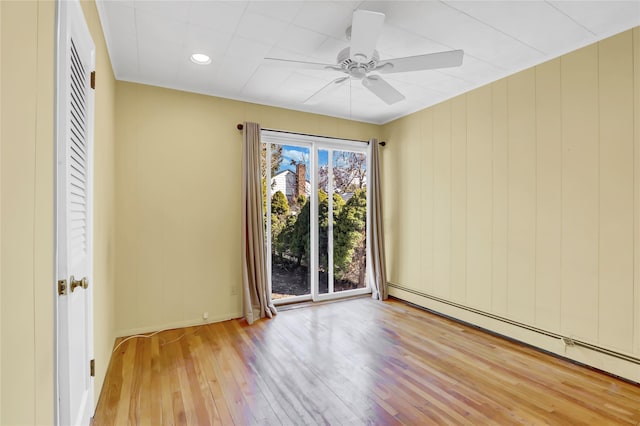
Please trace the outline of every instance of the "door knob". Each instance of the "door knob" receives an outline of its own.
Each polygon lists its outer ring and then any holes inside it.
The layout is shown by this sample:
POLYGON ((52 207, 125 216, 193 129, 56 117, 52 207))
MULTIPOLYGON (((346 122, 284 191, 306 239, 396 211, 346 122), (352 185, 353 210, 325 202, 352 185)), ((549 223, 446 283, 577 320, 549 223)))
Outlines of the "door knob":
POLYGON ((75 280, 74 276, 70 276, 70 288, 72 293, 74 291, 76 287, 82 287, 83 289, 87 289, 88 287, 88 281, 86 277, 85 277, 80 280, 75 280))

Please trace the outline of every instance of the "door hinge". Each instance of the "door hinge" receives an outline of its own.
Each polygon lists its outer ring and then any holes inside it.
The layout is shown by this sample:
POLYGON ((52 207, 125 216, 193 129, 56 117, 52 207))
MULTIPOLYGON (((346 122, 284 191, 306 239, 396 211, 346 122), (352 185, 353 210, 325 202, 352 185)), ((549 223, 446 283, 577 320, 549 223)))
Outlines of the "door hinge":
POLYGON ((96 72, 94 71, 91 72, 90 81, 90 85, 92 89, 95 89, 95 82, 96 72))
POLYGON ((91 359, 90 362, 90 375, 91 377, 95 377, 95 359, 91 359))
POLYGON ((66 295, 67 293, 67 281, 65 280, 58 280, 58 295, 66 295))

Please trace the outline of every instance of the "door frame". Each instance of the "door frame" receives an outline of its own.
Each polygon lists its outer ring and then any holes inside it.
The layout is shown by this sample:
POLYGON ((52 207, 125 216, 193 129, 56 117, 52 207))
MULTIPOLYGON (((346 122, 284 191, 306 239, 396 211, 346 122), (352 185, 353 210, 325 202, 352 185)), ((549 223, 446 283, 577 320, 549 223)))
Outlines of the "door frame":
MULTIPOLYGON (((309 148, 309 170, 311 190, 310 227, 310 244, 311 250, 309 263, 310 277, 310 294, 274 300, 274 305, 281 305, 312 300, 313 302, 339 299, 372 293, 370 275, 369 260, 366 264, 367 276, 364 288, 341 291, 337 293, 319 293, 318 267, 319 259, 318 245, 319 237, 318 214, 318 171, 317 162, 319 150, 362 152, 367 156, 366 182, 370 182, 370 161, 371 147, 364 142, 328 137, 309 135, 262 129, 261 134, 261 143, 266 144, 267 156, 266 164, 270 164, 271 144, 291 145, 309 148)), ((271 292, 272 286, 271 277, 272 273, 271 246, 271 223, 270 214, 266 214, 267 220, 266 235, 269 292, 271 292)), ((371 188, 367 184, 366 191, 367 198, 366 237, 366 257, 370 260, 370 207, 368 203, 371 198, 371 188)), ((271 179, 271 169, 267 166, 266 181, 266 190, 269 191, 269 183, 271 179)), ((267 195, 267 209, 268 211, 272 200, 267 195)), ((330 246, 328 250, 334 250, 330 246)), ((331 157, 329 163, 333 162, 331 157)))

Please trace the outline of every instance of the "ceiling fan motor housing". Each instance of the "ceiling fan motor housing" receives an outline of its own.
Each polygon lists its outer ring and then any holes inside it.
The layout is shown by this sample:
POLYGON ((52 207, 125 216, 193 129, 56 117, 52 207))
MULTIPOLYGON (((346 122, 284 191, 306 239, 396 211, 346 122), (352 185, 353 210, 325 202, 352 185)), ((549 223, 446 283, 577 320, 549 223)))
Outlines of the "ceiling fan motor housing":
POLYGON ((350 57, 350 48, 348 47, 340 51, 337 56, 337 63, 341 69, 352 77, 357 79, 361 79, 365 77, 367 73, 375 69, 379 60, 379 55, 376 49, 374 51, 371 60, 368 62, 364 63, 353 61, 350 57))

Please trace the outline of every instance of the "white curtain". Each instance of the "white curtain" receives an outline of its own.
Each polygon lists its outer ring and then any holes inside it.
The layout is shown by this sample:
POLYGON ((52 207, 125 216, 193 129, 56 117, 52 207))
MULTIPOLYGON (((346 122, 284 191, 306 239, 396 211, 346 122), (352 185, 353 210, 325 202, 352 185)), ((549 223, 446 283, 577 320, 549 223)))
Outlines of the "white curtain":
POLYGON ((383 219, 381 189, 379 149, 379 144, 377 139, 372 139, 369 141, 370 147, 370 176, 371 180, 370 185, 370 195, 371 199, 369 205, 371 210, 370 214, 371 224, 370 236, 371 250, 371 269, 372 275, 371 279, 372 293, 372 297, 376 299, 385 300, 388 298, 388 291, 386 278, 385 255, 383 228, 383 219))
POLYGON ((243 237, 242 241, 243 259, 243 314, 249 325, 259 318, 270 317, 277 313, 276 309, 271 300, 271 293, 268 282, 268 275, 266 259, 267 253, 263 216, 261 170, 260 158, 261 148, 260 135, 261 129, 257 123, 245 122, 243 129, 242 166, 242 227, 243 237))

